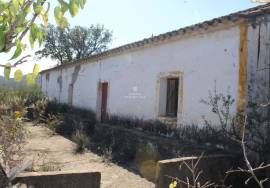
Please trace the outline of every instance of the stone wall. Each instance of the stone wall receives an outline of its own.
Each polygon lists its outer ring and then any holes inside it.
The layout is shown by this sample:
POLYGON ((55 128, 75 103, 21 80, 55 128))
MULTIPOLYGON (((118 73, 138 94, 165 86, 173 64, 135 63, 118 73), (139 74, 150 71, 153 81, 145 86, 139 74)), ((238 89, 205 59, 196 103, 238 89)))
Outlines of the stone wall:
POLYGON ((15 184, 19 183, 24 184, 26 184, 28 188, 29 187, 31 186, 35 188, 76 188, 74 187, 83 188, 100 188, 100 184, 101 176, 100 172, 28 172, 30 173, 25 173, 19 174, 16 178, 12 183, 15 184))
MULTIPOLYGON (((169 187, 169 184, 174 181, 174 178, 177 178, 181 180, 186 181, 188 177, 192 181, 192 175, 185 163, 191 166, 192 160, 194 165, 200 157, 181 157, 183 158, 178 158, 166 160, 159 161, 157 165, 156 174, 156 188, 160 188, 169 187)), ((201 186, 204 182, 209 181, 217 183, 221 183, 225 176, 225 172, 236 165, 232 163, 234 162, 233 157, 229 156, 219 155, 214 156, 209 156, 201 158, 196 169, 198 172, 202 169, 202 173, 199 179, 201 186)), ((177 187, 180 187, 179 183, 177 187)), ((184 188, 183 186, 180 188, 184 188)))
POLYGON ((91 137, 91 150, 98 153, 102 155, 102 151, 104 151, 109 148, 113 149, 112 150, 112 157, 113 161, 124 163, 132 164, 132 169, 136 169, 138 173, 147 179, 153 182, 155 181, 156 171, 156 166, 158 161, 170 158, 174 158, 180 156, 190 156, 199 155, 204 152, 206 155, 223 154, 225 153, 212 147, 208 147, 203 144, 198 145, 198 144, 182 142, 179 140, 172 138, 167 138, 165 137, 152 135, 135 129, 129 129, 118 126, 107 125, 103 124, 96 125, 95 133, 91 137))

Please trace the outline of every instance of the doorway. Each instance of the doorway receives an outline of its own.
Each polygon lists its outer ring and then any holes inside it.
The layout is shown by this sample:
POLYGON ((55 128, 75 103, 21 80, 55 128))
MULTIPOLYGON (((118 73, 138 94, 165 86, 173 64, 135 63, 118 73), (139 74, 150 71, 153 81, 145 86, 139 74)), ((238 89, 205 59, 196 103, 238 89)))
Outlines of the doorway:
POLYGON ((101 119, 101 123, 107 122, 106 121, 108 116, 107 115, 107 109, 108 93, 108 82, 104 82, 102 83, 101 84, 101 117, 100 115, 101 119))
POLYGON ((177 117, 178 105, 178 97, 179 79, 177 78, 170 78, 168 79, 167 80, 167 92, 166 109, 166 116, 171 117, 177 117))

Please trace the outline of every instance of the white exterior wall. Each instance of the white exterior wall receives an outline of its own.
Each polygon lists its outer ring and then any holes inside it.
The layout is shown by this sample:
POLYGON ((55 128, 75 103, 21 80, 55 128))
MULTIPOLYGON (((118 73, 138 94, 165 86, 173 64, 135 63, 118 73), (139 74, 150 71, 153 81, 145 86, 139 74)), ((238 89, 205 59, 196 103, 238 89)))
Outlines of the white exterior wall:
MULTIPOLYGON (((82 64, 77 81, 75 82, 73 94, 73 105, 97 111, 98 91, 98 85, 99 81, 106 81, 109 83, 108 106, 108 113, 111 114, 133 116, 146 119, 156 119, 158 106, 157 82, 161 73, 167 73, 177 71, 183 72, 183 114, 177 118, 179 123, 189 124, 194 123, 196 124, 202 122, 202 116, 215 121, 210 108, 201 102, 202 99, 208 99, 209 91, 213 91, 216 80, 218 91, 225 94, 229 94, 235 99, 237 99, 239 63, 239 28, 236 26, 228 29, 198 35, 159 45, 154 45, 118 55, 106 58, 94 63, 82 64), (140 94, 140 98, 129 98, 134 90, 140 94)), ((48 73, 50 73, 50 80, 46 81, 46 73, 42 74, 42 90, 50 97, 59 99, 59 84, 56 82, 61 70, 53 70, 48 73)), ((62 73, 63 82, 60 97, 60 102, 64 103, 68 103, 68 86, 71 80, 72 74, 74 67, 63 68, 62 73)), ((237 107, 235 103, 233 109, 234 113, 237 107)))
POLYGON ((259 17, 255 20, 253 20, 254 25, 250 24, 248 28, 248 39, 249 37, 248 43, 249 47, 248 58, 248 73, 249 93, 248 100, 260 104, 267 104, 270 99, 270 45, 269 47, 270 37, 269 33, 270 29, 270 25, 269 21, 262 21, 265 20, 269 20, 270 16, 268 14, 267 16, 259 17))

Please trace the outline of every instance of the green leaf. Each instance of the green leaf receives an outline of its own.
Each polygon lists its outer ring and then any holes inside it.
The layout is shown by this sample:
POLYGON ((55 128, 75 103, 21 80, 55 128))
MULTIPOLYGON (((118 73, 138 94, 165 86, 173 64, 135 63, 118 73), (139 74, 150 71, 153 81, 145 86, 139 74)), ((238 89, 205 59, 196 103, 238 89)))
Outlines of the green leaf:
POLYGON ((34 48, 34 44, 35 42, 38 38, 39 33, 41 32, 37 25, 34 23, 33 23, 30 29, 29 42, 30 40, 31 48, 34 48))
POLYGON ((23 75, 22 71, 18 69, 18 70, 15 71, 14 75, 14 79, 16 82, 20 82, 22 80, 23 76, 23 75))
POLYGON ((72 17, 76 16, 79 10, 79 8, 77 2, 74 0, 70 0, 69 7, 69 11, 72 16, 72 17))
POLYGON ((25 28, 23 27, 16 27, 15 32, 18 33, 19 33, 25 30, 25 28))
POLYGON ((62 14, 63 13, 65 13, 68 9, 69 11, 69 4, 64 1, 59 1, 61 5, 62 14))
POLYGON ((79 4, 82 9, 83 9, 86 3, 86 0, 79 0, 79 4))
POLYGON ((0 29, 0 51, 2 51, 5 46, 5 35, 4 31, 0 29))
POLYGON ((4 78, 5 80, 9 80, 10 76, 11 68, 11 64, 9 63, 7 63, 4 69, 4 78))
POLYGON ((39 71, 39 64, 35 64, 33 69, 33 73, 32 74, 34 79, 36 79, 38 77, 39 71))
POLYGON ((34 43, 35 41, 32 35, 29 35, 29 40, 32 50, 34 47, 34 43))
POLYGON ((35 84, 35 79, 34 79, 32 74, 27 74, 26 77, 26 81, 27 85, 31 85, 35 84))
POLYGON ((67 18, 63 17, 59 25, 61 28, 66 28, 68 26, 68 22, 67 18))
POLYGON ((42 20, 45 27, 48 27, 48 13, 44 13, 42 16, 42 20))
POLYGON ((38 6, 35 6, 34 10, 35 14, 39 14, 43 11, 43 7, 40 5, 36 5, 38 6))
POLYGON ((20 5, 18 0, 12 0, 12 3, 16 10, 18 10, 20 5))
POLYGON ((59 25, 59 24, 61 21, 63 17, 63 14, 61 9, 58 5, 56 8, 55 6, 54 12, 55 20, 58 25, 59 25))
POLYGON ((15 59, 20 56, 24 47, 25 46, 21 43, 23 42, 17 41, 16 45, 16 49, 11 59, 15 59))

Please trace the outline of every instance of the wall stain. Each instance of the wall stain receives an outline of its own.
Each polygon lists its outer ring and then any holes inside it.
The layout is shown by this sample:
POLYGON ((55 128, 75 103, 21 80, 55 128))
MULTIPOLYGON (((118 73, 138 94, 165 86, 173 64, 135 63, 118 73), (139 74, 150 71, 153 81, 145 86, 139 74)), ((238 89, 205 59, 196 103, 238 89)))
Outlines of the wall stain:
POLYGON ((261 42, 261 24, 259 24, 258 39, 258 45, 257 50, 258 48, 257 55, 257 69, 259 66, 260 56, 261 42))
POLYGON ((248 30, 247 25, 244 21, 242 24, 241 22, 239 26, 240 32, 240 48, 239 55, 240 53, 239 62, 239 74, 238 89, 237 108, 237 127, 238 125, 241 129, 243 126, 243 124, 245 120, 246 99, 247 95, 247 65, 248 45, 248 30))
POLYGON ((62 72, 62 68, 60 71, 60 74, 57 79, 57 82, 59 86, 59 100, 58 98, 59 102, 61 97, 63 85, 62 72))
POLYGON ((74 85, 77 80, 81 67, 81 65, 77 65, 77 67, 76 65, 72 74, 72 77, 70 85, 69 83, 68 94, 68 103, 69 105, 73 105, 73 95, 74 85))
POLYGON ((50 80, 50 73, 46 73, 46 81, 49 82, 50 80))

